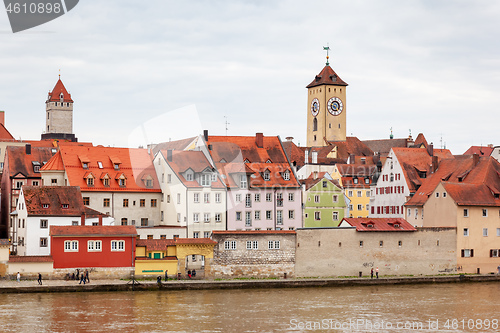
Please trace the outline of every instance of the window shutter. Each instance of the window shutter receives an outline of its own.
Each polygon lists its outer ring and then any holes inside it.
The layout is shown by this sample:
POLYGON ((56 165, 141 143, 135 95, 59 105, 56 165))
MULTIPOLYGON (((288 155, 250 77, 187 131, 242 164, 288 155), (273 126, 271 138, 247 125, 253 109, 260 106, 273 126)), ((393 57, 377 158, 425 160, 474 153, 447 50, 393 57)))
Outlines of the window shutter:
POLYGON ((462 249, 461 252, 461 257, 464 257, 464 249, 462 249))
POLYGON ((470 251, 470 257, 473 257, 474 255, 474 251, 472 248, 470 251))

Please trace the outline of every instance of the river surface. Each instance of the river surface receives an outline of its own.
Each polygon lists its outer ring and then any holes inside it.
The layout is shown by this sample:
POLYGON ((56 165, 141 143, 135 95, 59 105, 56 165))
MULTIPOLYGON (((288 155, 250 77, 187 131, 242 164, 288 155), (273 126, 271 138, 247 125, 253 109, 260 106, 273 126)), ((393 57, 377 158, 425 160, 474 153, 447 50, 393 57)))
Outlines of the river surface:
POLYGON ((302 332, 444 332, 500 332, 500 283, 459 283, 423 285, 339 287, 319 288, 180 291, 85 293, 0 294, 0 332, 279 332, 283 331, 302 332))

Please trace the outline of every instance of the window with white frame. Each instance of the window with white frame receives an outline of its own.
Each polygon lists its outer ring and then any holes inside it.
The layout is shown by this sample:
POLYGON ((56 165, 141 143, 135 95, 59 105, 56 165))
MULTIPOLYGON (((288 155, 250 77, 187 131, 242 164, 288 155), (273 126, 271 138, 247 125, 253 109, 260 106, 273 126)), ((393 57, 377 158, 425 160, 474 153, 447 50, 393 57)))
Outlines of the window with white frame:
POLYGON ((314 211, 314 219, 318 221, 321 220, 321 213, 320 211, 316 211, 315 213, 314 211))
POLYGON ((290 174, 289 170, 286 170, 283 174, 283 179, 286 181, 290 180, 290 174))
POLYGON ((78 241, 74 240, 66 240, 68 241, 64 241, 64 251, 67 252, 77 252, 78 250, 78 241))
POLYGON ((237 246, 236 241, 232 240, 234 241, 225 241, 224 244, 224 249, 227 250, 236 250, 237 246))
POLYGON ((211 177, 211 181, 214 182, 218 181, 217 180, 217 174, 216 173, 212 173, 211 177))
POLYGON ((210 238, 210 231, 205 231, 204 234, 204 238, 210 238))
POLYGON ((180 204, 181 202, 181 194, 179 193, 177 193, 177 204, 180 204))
POLYGON ((483 228, 483 237, 488 237, 488 228, 483 228))
POLYGON ((194 223, 198 223, 199 221, 199 213, 193 213, 193 221, 194 223))
POLYGON ((263 178, 265 181, 269 181, 270 179, 270 172, 271 171, 268 170, 264 171, 263 178))
POLYGON ((247 188, 247 176, 245 175, 240 175, 240 188, 245 189, 247 188))
POLYGON ((266 193, 266 202, 272 202, 272 193, 266 193))
POLYGON ((125 251, 125 241, 123 240, 112 240, 111 243, 111 251, 125 251))
POLYGON ((461 257, 471 257, 475 256, 473 254, 473 249, 462 249, 461 252, 461 257))
POLYGON ((252 225, 252 215, 251 211, 246 211, 245 214, 245 227, 251 227, 252 225))
POLYGON ((220 213, 216 213, 215 216, 215 222, 222 222, 222 214, 220 213))
POLYGON ((258 249, 258 241, 246 241, 246 248, 247 250, 258 249))
POLYGON ((260 210, 259 212, 258 210, 254 212, 254 216, 255 220, 260 220, 260 210))
POLYGON ((497 237, 500 237, 500 228, 496 228, 496 233, 497 237))
POLYGON ((488 215, 488 210, 486 209, 482 209, 482 215, 483 217, 487 217, 488 215))
POLYGON ((199 193, 194 193, 193 202, 195 203, 199 203, 199 193))
POLYGON ((276 217, 276 224, 279 225, 283 225, 283 211, 281 210, 277 210, 276 213, 277 214, 276 217))
POLYGON ((172 179, 171 174, 167 174, 167 183, 171 183, 172 181, 172 179))
POLYGON ((211 219, 210 213, 204 213, 204 221, 205 223, 209 223, 211 219))
POLYGON ((500 250, 498 249, 490 249, 490 257, 500 257, 500 250))
POLYGON ((254 196, 254 201, 256 202, 260 202, 260 194, 258 193, 257 192, 254 196))
POLYGON ((221 201, 221 193, 215 193, 215 201, 216 203, 220 203, 221 201))
POLYGON ((357 191, 357 197, 362 197, 362 191, 357 191))
POLYGON ((186 181, 192 181, 193 179, 193 174, 191 172, 187 172, 186 175, 186 181))
POLYGON ((245 197, 245 207, 249 208, 253 206, 252 205, 251 199, 252 195, 250 194, 246 194, 245 197))
POLYGON ((241 221, 242 217, 241 216, 242 213, 237 211, 236 214, 236 218, 235 216, 236 221, 241 221))
POLYGON ((48 245, 48 239, 45 237, 41 237, 40 240, 40 247, 47 247, 48 245))
POLYGON ((88 247, 88 251, 95 252, 101 251, 102 249, 102 241, 98 240, 89 240, 87 243, 88 247))
POLYGON ((294 219, 295 217, 294 210, 289 210, 288 213, 289 213, 288 215, 289 219, 294 219))
POLYGON ((362 204, 358 204, 357 206, 357 210, 362 210, 363 209, 363 205, 362 204))
POLYGON ((193 232, 193 238, 199 238, 199 233, 200 232, 197 231, 193 232))
POLYGON ((353 196, 353 192, 354 191, 350 190, 348 192, 348 197, 352 197, 353 196))
POLYGON ((332 218, 334 221, 338 221, 339 219, 339 213, 335 211, 332 213, 332 218))
POLYGON ((211 178, 210 174, 202 174, 201 177, 201 186, 210 186, 211 184, 211 178))
POLYGON ((48 228, 48 220, 44 219, 41 219, 40 222, 40 228, 44 229, 48 228))
POLYGON ((271 220, 272 218, 272 212, 271 210, 267 210, 266 213, 266 218, 267 220, 271 220))
POLYGON ((294 193, 290 192, 292 193, 288 193, 288 201, 292 201, 293 203, 294 199, 294 193))
POLYGON ((235 197, 235 201, 237 202, 241 202, 241 194, 236 194, 235 197))
POLYGON ((320 196, 318 195, 314 195, 314 201, 315 203, 319 203, 320 201, 320 196))
POLYGON ((270 240, 272 241, 268 241, 268 249, 280 249, 280 241, 274 241, 270 240))
POLYGON ((204 193, 204 203, 210 203, 210 193, 204 193))

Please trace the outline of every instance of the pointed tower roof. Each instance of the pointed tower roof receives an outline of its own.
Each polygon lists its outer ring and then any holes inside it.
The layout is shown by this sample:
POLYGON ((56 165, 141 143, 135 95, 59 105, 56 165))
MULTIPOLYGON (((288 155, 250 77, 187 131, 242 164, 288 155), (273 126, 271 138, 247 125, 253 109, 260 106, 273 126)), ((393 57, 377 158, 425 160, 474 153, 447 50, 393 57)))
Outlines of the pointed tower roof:
POLYGON ((315 78, 306 88, 309 88, 321 85, 347 86, 348 84, 341 79, 329 65, 326 65, 322 70, 315 78))
POLYGON ((65 169, 63 161, 61 155, 60 151, 59 151, 40 169, 43 170, 62 171, 66 170, 65 169))
POLYGON ((47 102, 59 102, 60 100, 60 95, 63 94, 63 102, 68 102, 73 103, 73 101, 71 98, 71 94, 69 94, 65 87, 60 78, 59 78, 55 86, 52 91, 48 93, 48 98, 47 102))

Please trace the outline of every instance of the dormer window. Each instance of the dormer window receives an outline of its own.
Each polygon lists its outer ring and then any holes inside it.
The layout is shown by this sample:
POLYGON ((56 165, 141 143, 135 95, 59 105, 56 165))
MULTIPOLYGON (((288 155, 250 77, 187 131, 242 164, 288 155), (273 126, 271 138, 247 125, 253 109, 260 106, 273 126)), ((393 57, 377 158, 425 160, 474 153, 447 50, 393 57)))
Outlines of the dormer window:
POLYGON ((227 163, 227 162, 223 157, 220 161, 220 163, 227 163))
POLYGON ((212 182, 216 182, 217 180, 217 174, 215 173, 214 172, 211 176, 211 180, 212 182))
POLYGON ((356 177, 353 178, 353 183, 356 184, 358 184, 358 178, 356 177))
POLYGON ((240 188, 245 189, 247 188, 247 176, 245 175, 240 175, 240 188))
POLYGON ((201 177, 201 186, 210 186, 211 184, 210 180, 211 178, 210 174, 202 174, 201 177))
POLYGON ((271 163, 273 162, 269 159, 265 162, 267 163, 271 163))
POLYGON ((110 185, 110 179, 108 178, 104 178, 103 180, 103 184, 104 186, 109 187, 110 185))
POLYGON ((68 209, 69 207, 69 205, 67 204, 62 204, 62 208, 64 209, 68 209))
POLYGON ((365 184, 369 184, 370 182, 370 178, 366 177, 365 180, 365 184))
POLYGON ((83 170, 84 169, 88 169, 88 164, 89 163, 86 162, 82 163, 83 170))
POLYGON ((263 178, 265 181, 269 181, 270 179, 270 172, 271 171, 268 170, 264 171, 263 178))
POLYGON ((94 178, 92 177, 88 177, 87 180, 87 186, 94 186, 94 178))
POLYGON ((193 179, 193 174, 190 172, 189 171, 186 175, 186 180, 188 181, 192 181, 193 179))
POLYGON ((117 163, 115 163, 114 166, 114 170, 120 170, 119 164, 117 163))
POLYGON ((40 162, 36 161, 32 161, 33 169, 33 170, 35 173, 39 173, 40 172, 40 168, 41 166, 40 162))
POLYGON ((246 160, 245 158, 244 163, 250 163, 250 162, 247 158, 246 160))
POLYGON ((369 228, 373 228, 374 226, 374 224, 372 223, 368 223, 367 226, 369 228))
POLYGON ((98 167, 101 169, 103 169, 103 165, 101 161, 96 162, 98 163, 98 167))
POLYGON ((286 170, 283 174, 283 179, 286 181, 290 180, 290 174, 289 170, 286 170))
POLYGON ((146 187, 149 188, 153 187, 153 183, 152 179, 147 179, 146 182, 146 187))
POLYGON ((48 209, 49 208, 49 204, 44 204, 41 206, 45 209, 48 209))
POLYGON ((126 186, 126 179, 122 178, 124 179, 119 179, 119 186, 123 187, 126 186))

